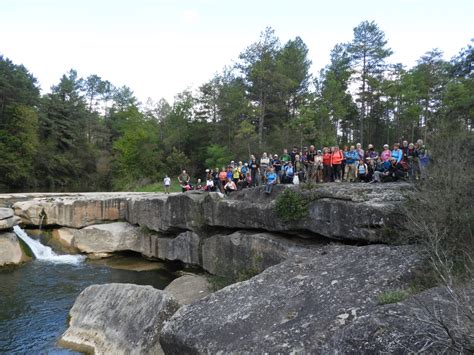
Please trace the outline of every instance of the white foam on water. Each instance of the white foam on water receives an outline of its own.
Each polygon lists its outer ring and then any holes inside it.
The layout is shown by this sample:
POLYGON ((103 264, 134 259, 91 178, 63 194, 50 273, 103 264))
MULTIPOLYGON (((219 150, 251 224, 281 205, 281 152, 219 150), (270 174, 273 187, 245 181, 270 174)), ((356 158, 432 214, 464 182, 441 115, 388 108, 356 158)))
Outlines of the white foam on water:
POLYGON ((85 260, 85 256, 81 255, 59 255, 54 252, 49 246, 46 246, 28 236, 24 230, 18 226, 14 226, 13 228, 16 235, 28 245, 37 260, 53 263, 62 264, 80 264, 85 260))

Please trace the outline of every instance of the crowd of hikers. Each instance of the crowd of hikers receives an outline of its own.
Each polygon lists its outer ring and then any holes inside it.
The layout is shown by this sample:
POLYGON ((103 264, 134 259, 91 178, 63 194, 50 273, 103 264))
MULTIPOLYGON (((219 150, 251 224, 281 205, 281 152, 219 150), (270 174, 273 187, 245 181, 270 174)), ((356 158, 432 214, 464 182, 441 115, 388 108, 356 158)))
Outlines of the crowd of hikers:
MULTIPOLYGON (((337 146, 327 147, 317 150, 314 145, 300 149, 295 146, 291 152, 284 148, 282 155, 264 153, 258 158, 254 155, 249 156, 248 161, 232 161, 225 167, 213 169, 206 169, 206 175, 199 179, 193 184, 190 176, 185 170, 179 175, 178 180, 183 192, 190 190, 219 191, 227 194, 237 190, 263 185, 266 193, 270 194, 274 185, 279 183, 286 184, 344 182, 354 182, 377 183, 396 181, 402 179, 424 179, 426 175, 426 169, 430 159, 427 150, 421 139, 414 143, 403 142, 393 144, 392 150, 387 143, 379 153, 370 143, 365 151, 359 143, 341 149, 337 146)), ((170 179, 167 175, 164 180, 165 192, 169 193, 170 179)))

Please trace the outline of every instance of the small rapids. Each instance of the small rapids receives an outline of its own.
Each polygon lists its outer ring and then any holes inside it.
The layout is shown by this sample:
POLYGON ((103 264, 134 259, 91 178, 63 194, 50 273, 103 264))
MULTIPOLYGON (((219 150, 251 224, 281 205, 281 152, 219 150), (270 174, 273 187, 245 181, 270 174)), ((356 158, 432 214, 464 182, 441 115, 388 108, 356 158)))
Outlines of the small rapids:
POLYGON ((35 258, 40 261, 48 262, 58 264, 71 264, 76 265, 81 263, 85 260, 85 256, 81 255, 59 255, 54 252, 49 246, 46 246, 28 236, 28 235, 23 229, 18 226, 14 226, 14 232, 20 239, 24 241, 31 250, 35 258))

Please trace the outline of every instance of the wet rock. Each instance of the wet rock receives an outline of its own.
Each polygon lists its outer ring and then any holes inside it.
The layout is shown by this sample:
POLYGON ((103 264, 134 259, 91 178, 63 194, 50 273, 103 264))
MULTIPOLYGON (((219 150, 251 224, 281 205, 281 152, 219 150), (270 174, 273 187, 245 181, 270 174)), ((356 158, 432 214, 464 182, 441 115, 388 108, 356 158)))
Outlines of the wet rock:
POLYGON ((306 253, 310 250, 318 247, 318 245, 310 244, 296 238, 290 239, 274 234, 268 233, 255 233, 242 231, 238 231, 228 235, 215 235, 204 240, 202 248, 203 261, 202 267, 211 274, 230 277, 237 278, 243 274, 257 274, 269 267, 278 264, 292 256, 306 253))
POLYGON ((142 354, 162 353, 158 339, 163 325, 179 307, 178 303, 171 297, 160 290, 155 289, 150 286, 141 286, 129 284, 106 284, 89 286, 78 296, 70 312, 70 318, 69 327, 63 335, 60 341, 60 345, 81 351, 92 352, 96 354, 142 354))
POLYGON ((184 305, 189 304, 201 299, 210 294, 210 285, 207 278, 203 276, 192 274, 186 274, 172 281, 164 290, 164 292, 169 294, 175 298, 180 305, 184 305))
POLYGON ((0 233, 0 267, 8 265, 17 265, 29 259, 23 252, 21 248, 20 243, 18 239, 14 233, 2 232, 4 233, 0 233))
POLYGON ((374 311, 378 307, 377 295, 386 290, 399 287, 411 273, 420 260, 413 247, 393 247, 378 245, 360 247, 342 246, 327 246, 310 257, 296 257, 269 268, 259 275, 245 282, 234 284, 190 305, 182 307, 167 323, 163 329, 160 341, 166 354, 235 352, 254 353, 318 353, 334 334, 359 318, 374 311))
POLYGON ((188 231, 179 234, 175 237, 167 235, 150 233, 145 233, 142 235, 141 252, 145 256, 158 258, 164 260, 179 261, 193 265, 201 265, 200 258, 200 236, 194 232, 188 231))

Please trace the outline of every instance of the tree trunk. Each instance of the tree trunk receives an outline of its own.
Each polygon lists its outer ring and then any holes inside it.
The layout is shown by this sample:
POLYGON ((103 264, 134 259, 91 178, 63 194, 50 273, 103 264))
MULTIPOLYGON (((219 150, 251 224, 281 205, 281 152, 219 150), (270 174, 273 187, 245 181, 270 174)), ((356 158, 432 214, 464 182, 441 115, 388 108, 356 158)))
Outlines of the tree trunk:
POLYGON ((363 143, 364 137, 364 123, 366 111, 366 69, 367 71, 366 64, 367 66, 366 59, 366 54, 365 52, 363 58, 362 79, 362 105, 361 109, 360 126, 360 142, 363 147, 364 141, 363 143))
POLYGON ((263 146, 263 132, 264 128, 265 108, 265 95, 262 90, 260 96, 260 115, 259 119, 258 136, 258 141, 259 149, 262 150, 263 146))

